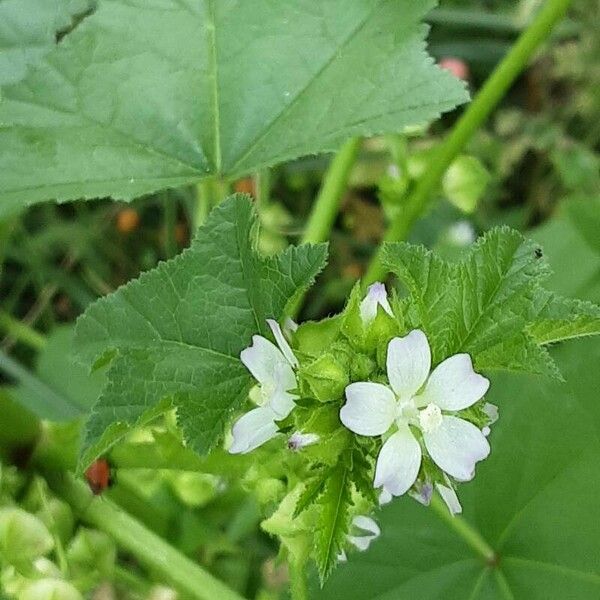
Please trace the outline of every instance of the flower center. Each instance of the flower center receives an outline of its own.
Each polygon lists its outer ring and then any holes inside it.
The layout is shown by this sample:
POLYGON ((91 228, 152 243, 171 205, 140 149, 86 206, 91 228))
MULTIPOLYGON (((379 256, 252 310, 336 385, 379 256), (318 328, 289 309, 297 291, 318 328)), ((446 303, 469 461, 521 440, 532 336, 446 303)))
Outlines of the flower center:
POLYGON ((419 424, 424 433, 430 433, 436 430, 442 424, 442 414, 441 409, 436 405, 430 402, 424 409, 419 412, 419 424))
POLYGON ((396 420, 398 424, 414 423, 418 417, 418 411, 414 403, 413 399, 406 401, 399 401, 397 405, 396 414, 396 420))

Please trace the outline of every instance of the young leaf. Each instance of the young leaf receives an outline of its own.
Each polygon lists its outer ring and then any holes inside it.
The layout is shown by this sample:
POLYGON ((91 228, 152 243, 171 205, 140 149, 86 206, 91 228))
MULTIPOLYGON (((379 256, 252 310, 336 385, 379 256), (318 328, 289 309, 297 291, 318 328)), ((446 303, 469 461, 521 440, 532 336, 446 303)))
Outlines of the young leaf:
POLYGON ((436 363, 457 352, 468 352, 479 369, 507 369, 560 376, 550 356, 535 345, 599 332, 597 316, 599 309, 591 304, 559 299, 540 287, 550 270, 538 246, 515 231, 505 227, 492 230, 477 242, 465 259, 457 263, 446 262, 422 247, 408 244, 388 244, 385 251, 387 264, 408 288, 412 302, 407 317, 411 326, 422 328, 427 334, 436 363))
POLYGON ((90 364, 116 352, 108 373, 108 383, 94 408, 88 423, 86 460, 105 451, 132 425, 148 418, 172 403, 177 407, 179 421, 191 448, 205 453, 218 440, 231 413, 246 398, 251 378, 239 359, 240 351, 249 345, 253 334, 267 334, 266 318, 279 318, 295 295, 309 286, 325 263, 326 245, 291 247, 276 257, 262 258, 252 248, 250 234, 256 223, 256 217, 248 197, 235 194, 214 210, 188 250, 92 305, 77 322, 76 346, 79 357, 90 364))
POLYGON ((84 14, 90 7, 90 0, 3 0, 0 4, 0 85, 13 84, 24 78, 29 65, 35 65, 56 45, 56 33, 71 25, 73 16, 84 14))
POLYGON ((349 470, 344 460, 340 460, 337 466, 331 470, 324 489, 316 500, 319 507, 317 529, 315 536, 315 556, 322 585, 332 571, 337 561, 338 556, 344 548, 346 535, 348 534, 350 525, 350 508, 352 504, 352 485, 349 470))
POLYGON ((54 198, 60 200, 106 196, 127 199, 161 189, 187 184, 213 174, 236 176, 303 155, 336 150, 347 138, 401 130, 406 126, 425 123, 468 99, 464 84, 436 66, 424 50, 425 27, 418 23, 434 1, 378 0, 310 2, 305 0, 230 2, 214 0, 104 0, 21 84, 6 88, 0 111, 0 201, 9 204, 23 204, 54 198))

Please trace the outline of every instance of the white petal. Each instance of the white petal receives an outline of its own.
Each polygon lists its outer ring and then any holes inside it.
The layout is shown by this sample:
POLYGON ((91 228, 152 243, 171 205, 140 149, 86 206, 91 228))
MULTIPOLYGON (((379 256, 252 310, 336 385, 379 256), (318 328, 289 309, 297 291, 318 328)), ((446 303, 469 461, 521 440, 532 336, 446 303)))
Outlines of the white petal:
POLYGON ((374 538, 373 536, 354 536, 348 535, 347 540, 352 544, 360 551, 366 551, 368 548, 371 542, 374 538))
POLYGON ((343 563, 343 562, 347 562, 347 556, 344 550, 342 550, 337 556, 337 561, 343 563))
POLYGON ((384 487, 381 492, 378 499, 378 502, 380 506, 387 504, 392 501, 393 497, 391 493, 384 487))
POLYGON ((429 373, 431 365, 431 355, 429 345, 425 334, 420 330, 413 330, 406 337, 392 339, 388 345, 387 360, 387 372, 391 387, 401 398, 408 399, 414 395, 424 383, 429 373))
POLYGON ((498 420, 499 416, 499 411, 497 406, 493 404, 486 402, 482 408, 483 412, 487 415, 490 420, 489 425, 494 424, 498 420))
POLYGON ((385 385, 369 382, 358 382, 347 385, 345 392, 347 401, 340 411, 340 420, 346 427, 357 434, 371 436, 381 435, 388 430, 394 421, 396 406, 396 400, 392 391, 385 385))
POLYGON ((285 334, 289 337, 290 337, 292 333, 296 332, 298 328, 298 324, 292 319, 290 317, 286 317, 284 321, 283 329, 284 333, 285 334))
POLYGON ((267 322, 272 331, 278 345, 286 359, 292 367, 297 368, 299 365, 298 361, 294 355, 292 350, 284 335, 278 322, 272 319, 267 319, 267 322))
POLYGON ((240 357, 241 361, 248 369, 257 381, 262 385, 279 386, 286 390, 294 389, 296 386, 296 380, 291 367, 281 351, 272 342, 261 336, 256 335, 252 337, 253 344, 241 352, 240 357))
POLYGON ((376 317, 379 304, 387 314, 393 317, 393 313, 387 297, 387 292, 384 284, 380 282, 376 282, 369 286, 367 293, 360 305, 359 310, 361 318, 364 324, 369 325, 376 317))
POLYGON ((466 481, 473 478, 476 462, 484 459, 489 455, 490 447, 485 437, 476 426, 462 419, 452 416, 444 416, 441 424, 438 429, 429 433, 424 433, 424 439, 425 445, 432 459, 442 470, 459 480, 466 481))
POLYGON ((358 515, 353 518, 352 524, 356 527, 368 532, 375 537, 379 536, 381 532, 380 528, 375 520, 367 516, 362 515, 358 515))
POLYGON ((476 373, 473 369, 471 358, 468 354, 458 354, 448 358, 438 365, 431 374, 423 392, 417 399, 418 405, 424 405, 435 402, 441 409, 456 411, 469 407, 484 396, 488 389, 490 384, 488 379, 476 373))
POLYGON ((298 397, 281 389, 275 389, 270 397, 268 401, 268 406, 275 414, 275 419, 280 420, 285 418, 288 416, 295 406, 294 400, 298 397))
POLYGON ((421 462, 421 447, 410 431, 408 427, 404 426, 390 437, 384 444, 377 459, 374 488, 382 487, 396 497, 405 493, 414 483, 418 474, 421 462))
POLYGON ((229 452, 233 454, 250 452, 275 436, 278 430, 277 426, 274 421, 275 415, 268 407, 260 407, 251 410, 243 415, 234 423, 232 431, 233 439, 229 452))
POLYGON ((453 515, 462 513, 462 507, 455 491, 453 488, 439 483, 435 484, 437 490, 447 506, 449 510, 449 512, 453 515))

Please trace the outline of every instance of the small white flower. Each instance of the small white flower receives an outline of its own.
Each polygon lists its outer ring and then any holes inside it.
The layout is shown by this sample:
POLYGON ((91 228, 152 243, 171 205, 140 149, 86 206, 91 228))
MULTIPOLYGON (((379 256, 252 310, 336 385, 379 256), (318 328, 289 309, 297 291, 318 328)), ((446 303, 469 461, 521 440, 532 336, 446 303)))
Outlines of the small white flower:
MULTIPOLYGON (((352 523, 353 533, 357 535, 347 534, 346 539, 360 551, 366 551, 369 547, 372 541, 376 539, 382 533, 378 525, 372 518, 362 515, 358 515, 353 518, 352 523)), ((343 562, 347 560, 346 554, 343 550, 338 556, 338 561, 343 562)))
POLYGON ((362 301, 359 308, 361 318, 364 324, 368 325, 376 318, 378 306, 381 306, 386 313, 393 317, 393 313, 390 305, 388 301, 386 289, 384 284, 380 282, 376 282, 369 286, 366 296, 362 301))
POLYGON ((320 438, 320 436, 314 433, 304 433, 297 431, 292 434, 288 440, 288 449, 295 451, 298 451, 307 446, 314 444, 318 442, 320 438))
POLYGON ((298 397, 290 392, 296 389, 297 385, 294 369, 298 367, 298 362, 282 332, 278 323, 271 319, 267 321, 277 342, 277 346, 264 337, 257 335, 253 336, 252 345, 241 352, 240 359, 258 382, 258 386, 251 390, 250 397, 258 406, 240 417, 235 423, 232 430, 233 441, 229 449, 230 453, 247 453, 258 447, 276 435, 278 429, 275 422, 288 416, 294 407, 294 400, 298 397))
POLYGON ((389 503, 393 498, 392 494, 384 487, 383 487, 380 493, 378 500, 379 505, 382 506, 389 503))
POLYGON ((466 354, 457 354, 443 361, 430 374, 431 354, 427 338, 421 330, 414 330, 404 337, 392 339, 388 345, 387 360, 387 374, 391 386, 370 382, 351 383, 345 390, 347 402, 340 411, 340 419, 347 428, 360 435, 378 436, 394 430, 384 443, 377 460, 374 487, 382 487, 395 496, 403 495, 415 483, 421 463, 421 447, 410 427, 421 431, 425 446, 431 458, 442 470, 458 480, 464 481, 472 479, 476 463, 488 456, 490 450, 488 442, 480 430, 473 424, 449 413, 467 408, 482 398, 489 388, 489 380, 474 372, 470 356, 466 354))

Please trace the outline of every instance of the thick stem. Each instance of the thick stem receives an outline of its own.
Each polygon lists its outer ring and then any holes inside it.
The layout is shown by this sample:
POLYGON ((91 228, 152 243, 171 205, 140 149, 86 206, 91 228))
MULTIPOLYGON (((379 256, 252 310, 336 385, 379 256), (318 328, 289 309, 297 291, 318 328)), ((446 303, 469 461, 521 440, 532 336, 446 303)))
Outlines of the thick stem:
MULTIPOLYGON (((416 185, 413 192, 407 200, 406 207, 391 223, 384 237, 384 242, 395 242, 405 239, 413 224, 423 213, 433 193, 437 188, 447 168, 500 101, 517 77, 523 70, 536 50, 549 35, 553 27, 565 14, 572 0, 548 0, 532 22, 487 80, 473 101, 458 121, 443 144, 439 147, 427 169, 416 185)), ((363 281, 365 286, 385 277, 386 271, 382 264, 383 243, 373 258, 363 281)))
POLYGON ((268 168, 264 168, 257 172, 255 179, 256 191, 256 203, 259 208, 264 208, 268 206, 270 202, 271 192, 271 170, 268 168))
POLYGON ((196 229, 203 225, 211 210, 225 198, 229 193, 230 189, 228 183, 223 180, 210 177, 202 180, 196 185, 196 200, 193 213, 193 227, 196 229))
POLYGON ((93 497, 85 485, 66 473, 45 474, 50 487, 56 494, 71 505, 82 521, 112 536, 119 547, 133 554, 143 564, 159 573, 185 597, 201 600, 242 600, 241 596, 186 557, 106 498, 93 497))
POLYGON ((8 336, 27 345, 36 350, 41 350, 45 345, 46 341, 44 336, 26 324, 16 319, 9 314, 3 311, 0 311, 0 329, 4 330, 8 336))
MULTIPOLYGON (((312 208, 302 239, 302 243, 320 243, 328 239, 339 208, 343 193, 346 188, 351 171, 359 151, 361 143, 361 138, 352 138, 345 143, 331 162, 324 177, 321 188, 312 208)), ((288 317, 296 318, 302 306, 305 294, 301 294, 295 301, 288 311, 288 317)))
POLYGON ((495 552, 491 546, 487 543, 480 533, 461 517, 457 515, 452 515, 439 495, 436 492, 432 497, 430 505, 431 509, 452 529, 479 555, 484 559, 487 564, 492 565, 496 563, 497 557, 495 552))
POLYGON ((302 243, 319 243, 327 240, 339 209, 340 202, 344 191, 347 185, 349 176, 357 156, 362 141, 358 138, 353 138, 346 142, 331 162, 326 173, 319 193, 313 205, 302 239, 302 243))
POLYGON ((308 592, 305 574, 305 564, 296 564, 292 559, 289 562, 290 588, 291 600, 308 600, 308 592))

